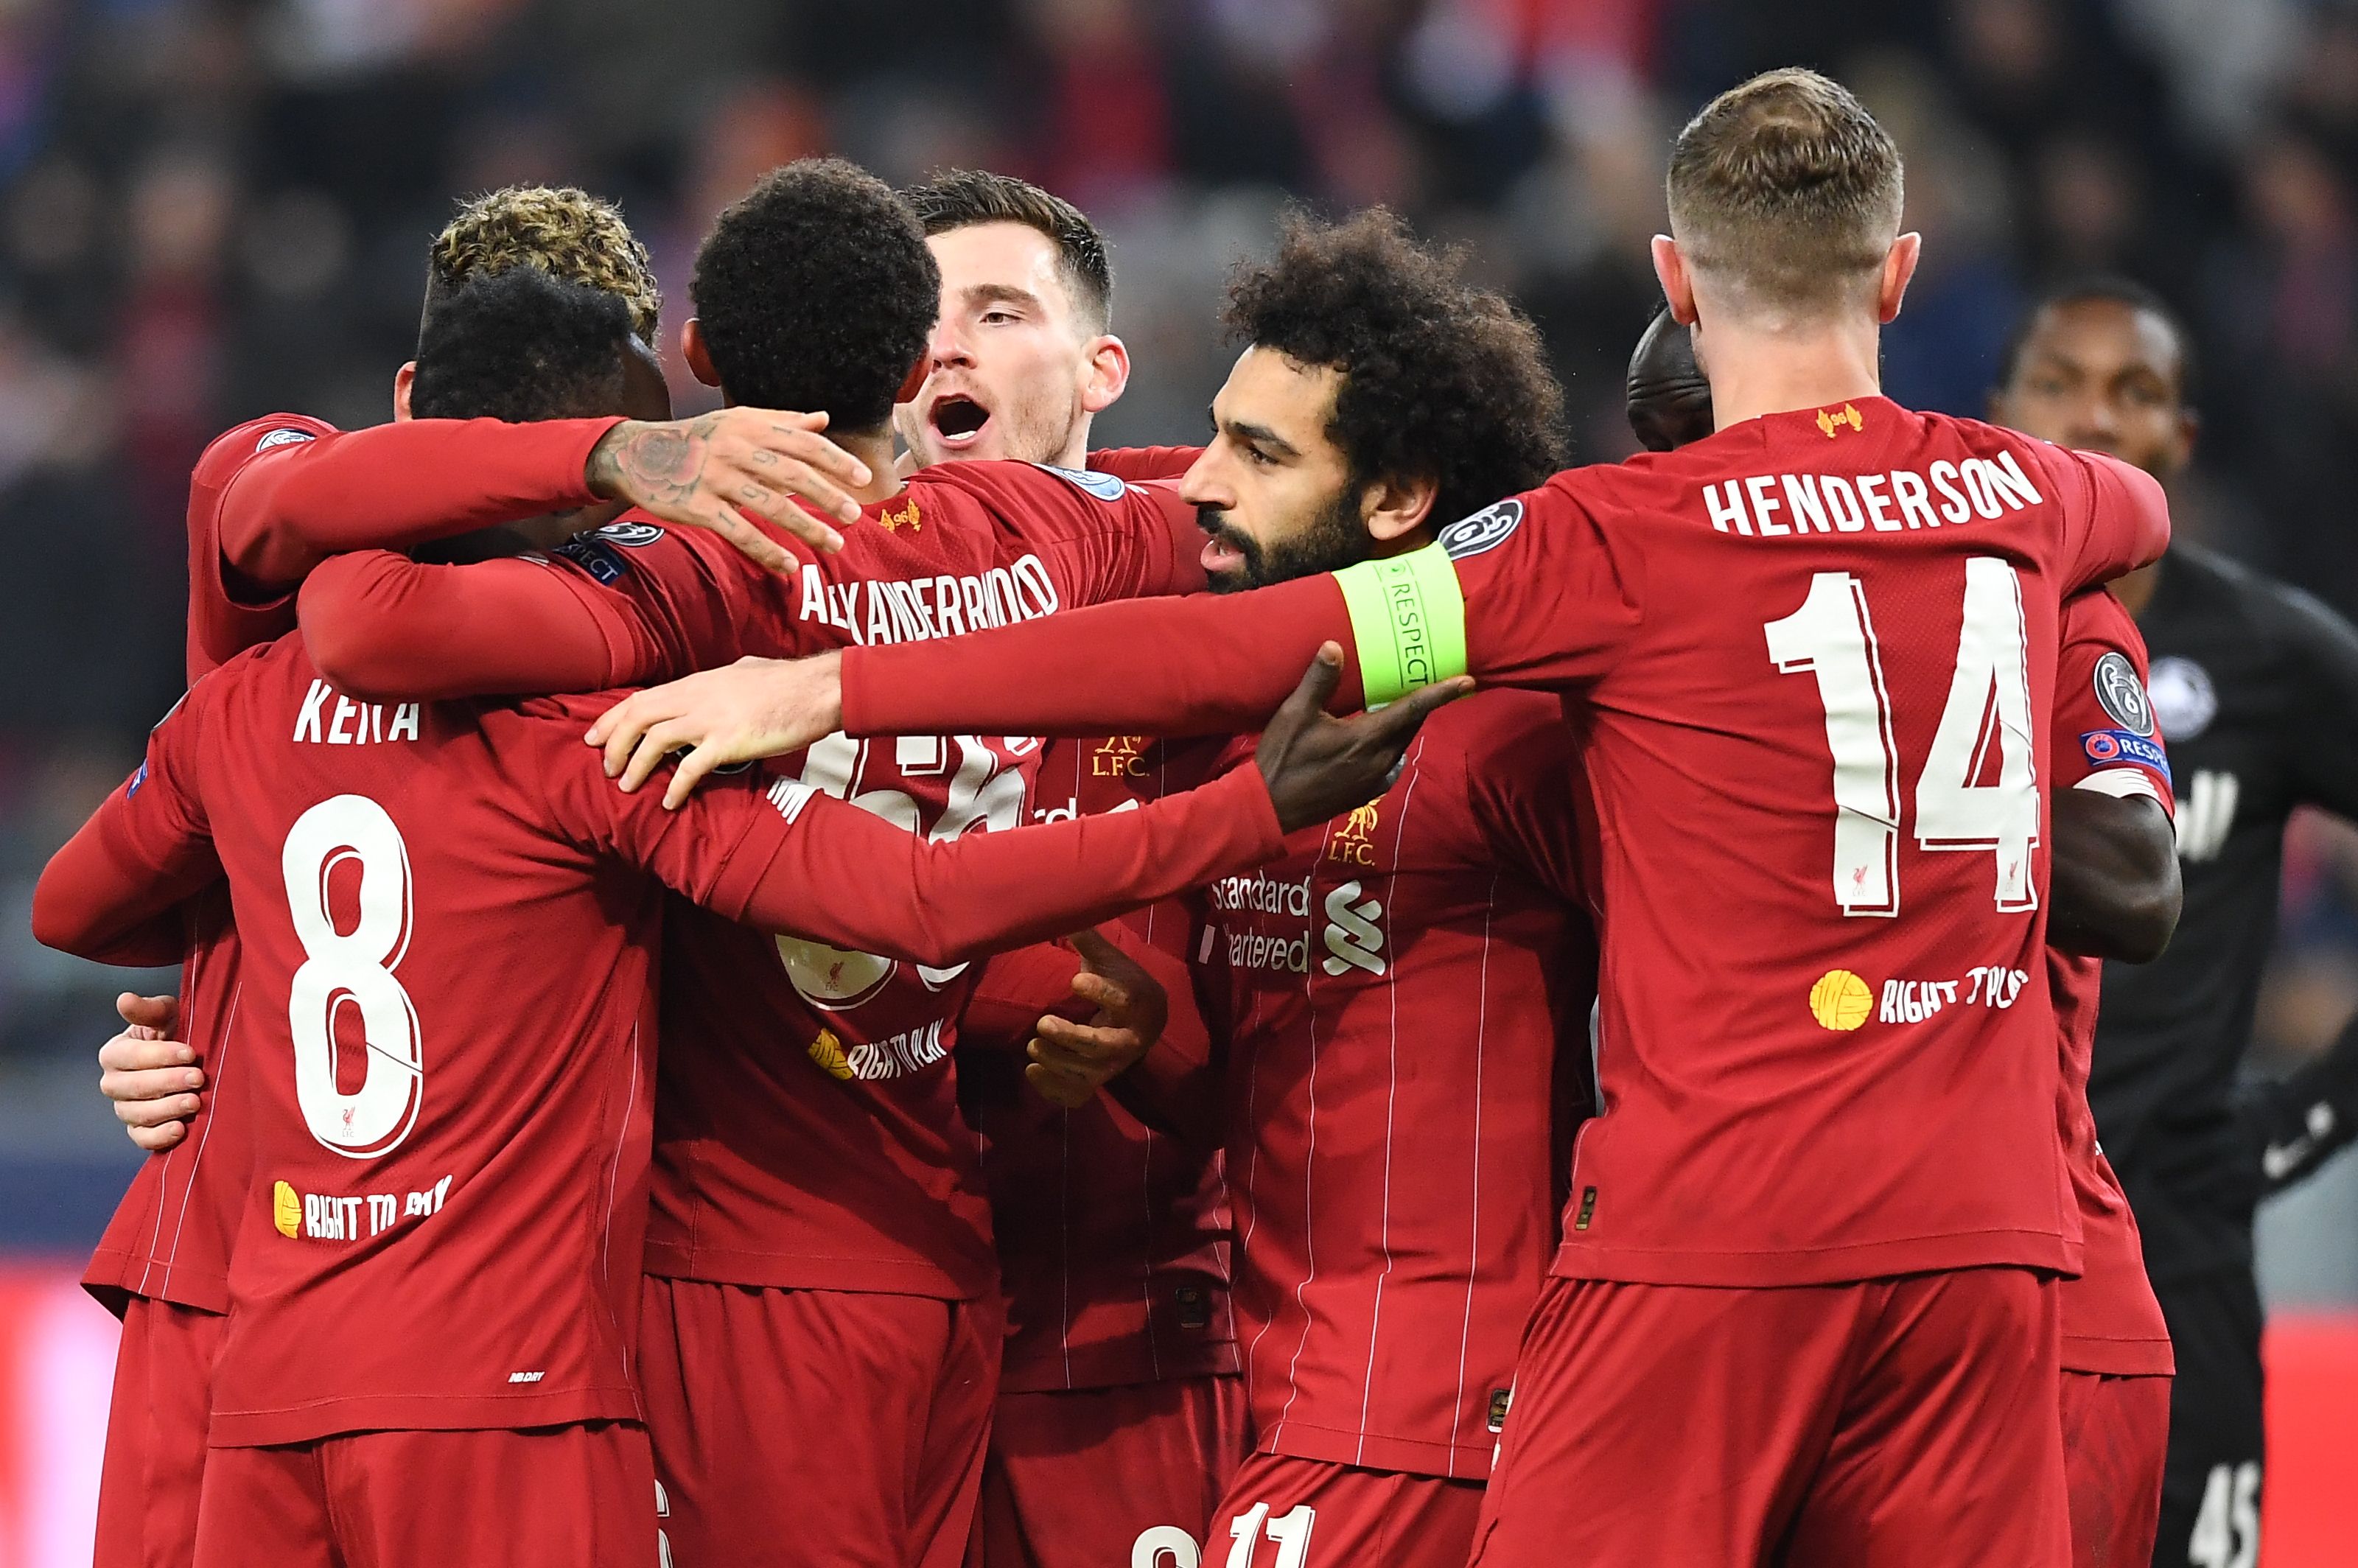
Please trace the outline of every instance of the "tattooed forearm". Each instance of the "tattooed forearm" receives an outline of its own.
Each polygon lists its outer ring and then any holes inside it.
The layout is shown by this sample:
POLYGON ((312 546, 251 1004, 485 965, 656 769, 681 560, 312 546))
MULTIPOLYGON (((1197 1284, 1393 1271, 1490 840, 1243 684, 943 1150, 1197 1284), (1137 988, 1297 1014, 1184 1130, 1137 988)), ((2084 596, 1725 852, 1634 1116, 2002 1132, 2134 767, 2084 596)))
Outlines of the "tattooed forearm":
POLYGON ((626 422, 615 427, 593 448, 585 473, 592 491, 603 498, 623 497, 642 505, 675 503, 687 500, 702 480, 710 448, 708 437, 718 416, 708 415, 692 420, 665 423, 626 422))

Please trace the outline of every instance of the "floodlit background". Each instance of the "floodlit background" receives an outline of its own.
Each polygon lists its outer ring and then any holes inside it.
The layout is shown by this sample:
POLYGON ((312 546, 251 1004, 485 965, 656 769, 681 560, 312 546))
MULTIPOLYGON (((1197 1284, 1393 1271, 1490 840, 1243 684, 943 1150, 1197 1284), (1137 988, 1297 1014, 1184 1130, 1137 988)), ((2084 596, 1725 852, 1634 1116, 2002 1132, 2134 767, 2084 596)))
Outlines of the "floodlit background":
MULTIPOLYGON (((692 248, 706 222, 766 167, 809 152, 840 151, 897 182, 964 163, 1026 174, 1083 204, 1115 241, 1118 322, 1138 362, 1130 394, 1098 427, 1108 442, 1191 440, 1227 362, 1211 321, 1222 270, 1267 241, 1280 202, 1392 203, 1428 232, 1461 238, 1549 332, 1585 460, 1624 456, 1619 368, 1654 297, 1643 242, 1661 222, 1659 174, 1670 135, 1706 96, 1759 68, 1799 61, 1832 70, 1862 92, 1904 144, 1926 265, 1887 344, 1887 389, 1903 403, 1975 413, 2024 292, 2061 272, 2116 267, 2158 287, 2194 323, 2203 357, 2204 449, 2178 525, 2358 611, 2358 15, 2323 0, 1972 0, 1873 6, 1852 0, 0 0, 0 1567, 83 1563, 112 1325, 69 1283, 135 1158, 95 1097, 92 1059, 124 978, 33 946, 24 912, 42 860, 124 771, 179 686, 186 474, 208 437, 249 416, 294 408, 356 426, 389 416, 389 378, 414 341, 424 246, 459 195, 517 180, 574 181, 617 199, 660 261, 676 327, 692 248)), ((2358 1160, 2266 1212, 2261 1252, 2285 1399, 2270 1474, 2270 1568, 2343 1563, 2358 1525, 2358 1160)), ((2299 827, 2253 1066, 2272 1071, 2328 1042, 2358 1003, 2358 836, 2318 821, 2299 827)), ((706 406, 669 345, 682 411, 706 406)))

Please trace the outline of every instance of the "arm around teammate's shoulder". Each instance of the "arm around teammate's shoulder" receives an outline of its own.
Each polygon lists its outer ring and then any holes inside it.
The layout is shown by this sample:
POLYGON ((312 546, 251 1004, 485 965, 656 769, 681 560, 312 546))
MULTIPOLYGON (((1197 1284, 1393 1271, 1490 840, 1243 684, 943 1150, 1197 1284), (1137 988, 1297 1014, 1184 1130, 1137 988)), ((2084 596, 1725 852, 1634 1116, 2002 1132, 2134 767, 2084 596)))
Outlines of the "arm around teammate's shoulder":
MULTIPOLYGON (((1469 672, 1484 684, 1560 691, 1591 684, 1611 669, 1640 626, 1647 565, 1638 524, 1620 521, 1625 514, 1651 510, 1654 497, 1621 493, 1628 476, 1606 466, 1567 470, 1535 490, 1509 497, 1439 530, 1434 545, 1417 556, 1453 566, 1462 607, 1462 651, 1453 665, 1446 643, 1446 602, 1414 602, 1417 616, 1438 629, 1426 634, 1439 648, 1442 673, 1469 672)), ((1368 664, 1369 701, 1381 695, 1374 667, 1389 611, 1395 642, 1420 635, 1420 628, 1400 612, 1412 602, 1397 580, 1405 557, 1350 568, 1357 574, 1384 573, 1384 593, 1355 594, 1351 611, 1360 658, 1368 664)), ((1718 590, 1714 584, 1695 587, 1697 595, 1718 590)))
POLYGON ((43 945, 97 962, 141 968, 178 962, 186 942, 176 910, 182 901, 222 875, 194 773, 203 708, 214 694, 211 680, 201 683, 151 732, 144 762, 50 860, 35 887, 31 921, 34 936, 43 945))
POLYGON ((2167 495, 2159 481, 2146 471, 2101 452, 2065 449, 2037 442, 2032 450, 2045 453, 2049 471, 2068 487, 2062 498, 2066 550, 2059 568, 2065 595, 2109 581, 2158 559, 2169 546, 2171 526, 2167 495))
POLYGON ((454 566, 424 565, 390 550, 342 554, 323 563, 308 577, 297 601, 300 622, 313 664, 340 690, 379 700, 437 700, 460 697, 598 690, 622 677, 615 650, 631 640, 624 616, 600 613, 599 603, 544 562, 519 557, 454 566))
POLYGON ((598 418, 510 424, 492 419, 419 419, 350 431, 288 426, 289 438, 256 450, 228 479, 220 517, 220 546, 225 560, 254 583, 297 584, 319 562, 341 552, 374 547, 400 548, 541 514, 587 505, 596 500, 586 470, 590 456, 619 419, 598 418))

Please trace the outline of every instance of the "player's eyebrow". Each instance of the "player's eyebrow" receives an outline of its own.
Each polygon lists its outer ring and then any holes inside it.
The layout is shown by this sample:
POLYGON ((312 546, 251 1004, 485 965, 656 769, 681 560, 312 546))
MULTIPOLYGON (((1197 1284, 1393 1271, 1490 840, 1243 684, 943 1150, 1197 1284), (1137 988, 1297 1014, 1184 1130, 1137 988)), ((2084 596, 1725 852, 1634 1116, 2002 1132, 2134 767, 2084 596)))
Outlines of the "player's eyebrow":
POLYGON ((1042 301, 1036 294, 1015 286, 1001 284, 983 284, 968 287, 962 292, 968 306, 978 308, 991 304, 1008 304, 1034 308, 1040 308, 1042 301))
POLYGON ((1233 439, 1249 443, 1286 458, 1298 458, 1303 455, 1299 449, 1265 426, 1237 420, 1221 421, 1215 413, 1213 423, 1233 439))

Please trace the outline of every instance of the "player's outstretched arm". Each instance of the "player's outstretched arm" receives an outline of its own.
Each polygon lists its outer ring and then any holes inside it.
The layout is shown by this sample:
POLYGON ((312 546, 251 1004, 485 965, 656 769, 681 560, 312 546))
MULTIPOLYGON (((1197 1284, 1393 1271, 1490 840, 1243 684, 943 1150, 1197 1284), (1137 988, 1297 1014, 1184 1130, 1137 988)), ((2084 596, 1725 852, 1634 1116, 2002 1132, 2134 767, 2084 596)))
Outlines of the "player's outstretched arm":
POLYGON ((625 652, 640 642, 622 600, 604 605, 573 588, 558 569, 517 557, 449 566, 422 564, 395 551, 367 550, 339 556, 319 566, 305 581, 297 603, 307 651, 319 670, 340 690, 384 702, 599 690, 628 679, 649 662, 625 652))
MULTIPOLYGON (((634 694, 599 717, 587 740, 605 751, 607 774, 634 791, 676 751, 688 752, 667 785, 666 804, 676 806, 712 770, 799 751, 840 728, 855 733, 1173 734, 1251 732, 1276 709, 1323 642, 1347 645, 1352 623, 1335 578, 1307 579, 1228 598, 1154 599, 1106 605, 932 643, 928 656, 878 665, 872 656, 900 649, 860 648, 795 660, 748 659, 634 694), (897 714, 971 715, 977 722, 876 730, 897 714), (901 689, 904 681, 945 683, 931 692, 901 689), (854 683, 855 665, 865 655, 865 680, 854 683)), ((1362 700, 1355 666, 1347 664, 1336 684, 1336 706, 1348 709, 1362 700)))
POLYGON ((2138 963, 2150 962, 2165 950, 2181 910, 2182 892, 2173 826, 2159 802, 2147 795, 2116 796, 2086 789, 2055 790, 2052 800, 2053 842, 2049 941, 2065 952, 2138 963))
POLYGON ((1565 691, 1601 678, 1639 623, 1631 548, 1597 523, 1598 495, 1579 492, 1576 472, 1445 526, 1433 545, 1246 593, 1099 606, 943 642, 864 646, 844 651, 838 676, 804 695, 806 721, 827 713, 851 736, 977 732, 1074 736, 1111 733, 1180 735, 1250 732, 1282 699, 1303 663, 1321 642, 1336 642, 1347 652, 1334 706, 1342 710, 1390 699, 1430 679, 1468 672, 1488 684, 1565 691))
POLYGON ((487 419, 416 419, 345 432, 305 420, 262 429, 252 424, 222 438, 197 468, 200 485, 218 462, 234 462, 235 470, 220 478, 219 548, 225 562, 253 584, 283 588, 298 583, 319 562, 343 551, 377 546, 403 548, 445 536, 595 503, 585 470, 590 452, 621 422, 611 417, 514 424, 487 419))
POLYGON ((1285 833, 1325 819, 1380 794, 1425 715, 1467 688, 1462 681, 1423 690, 1379 713, 1336 720, 1321 709, 1335 683, 1340 653, 1328 647, 1268 727, 1253 768, 1240 768, 1202 788, 1167 797, 1140 809, 933 842, 793 780, 781 782, 764 800, 733 790, 697 799, 688 825, 708 832, 656 834, 648 820, 665 815, 616 795, 614 811, 640 835, 667 841, 682 861, 658 851, 646 861, 676 888, 723 914, 759 927, 934 966, 947 966, 1077 929, 1266 861, 1280 850, 1285 833), (732 839, 739 845, 717 877, 699 871, 694 845, 732 839), (773 807, 784 825, 747 830, 744 818, 773 807))
POLYGON ((607 500, 623 500, 668 523, 714 531, 765 568, 787 569, 793 558, 741 514, 755 512, 817 550, 840 549, 840 535, 795 503, 795 498, 848 523, 860 514, 849 489, 869 482, 867 466, 823 437, 827 416, 737 408, 685 420, 647 422, 603 418, 511 424, 492 419, 404 421, 356 431, 310 435, 253 451, 228 481, 220 519, 223 558, 254 584, 292 585, 335 554, 367 548, 406 548, 432 540, 607 500))

